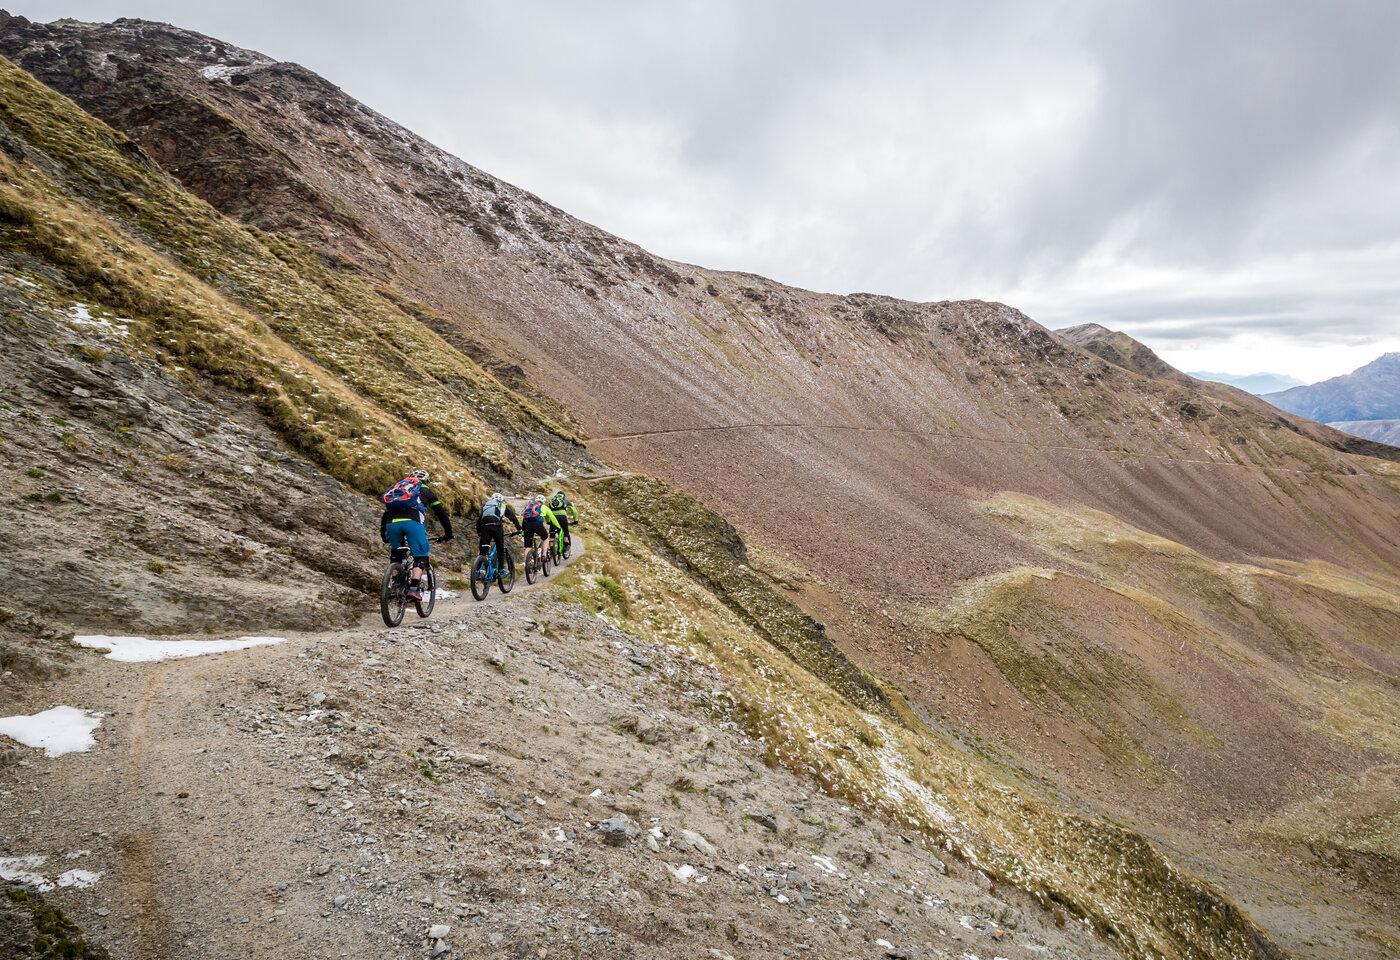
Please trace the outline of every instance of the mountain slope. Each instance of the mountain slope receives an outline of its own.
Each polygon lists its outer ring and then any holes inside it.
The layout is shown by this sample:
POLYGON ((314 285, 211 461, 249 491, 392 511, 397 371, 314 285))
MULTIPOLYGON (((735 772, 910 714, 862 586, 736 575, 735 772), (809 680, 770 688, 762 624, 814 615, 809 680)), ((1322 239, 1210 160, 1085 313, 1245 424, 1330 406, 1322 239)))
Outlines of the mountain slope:
MULTIPOLYGON (((781 761, 869 802, 884 795, 832 757, 881 764, 864 715, 873 714, 965 825, 954 845, 1112 928, 1126 954, 1270 955, 1272 947, 1211 940, 1180 909, 1197 894, 1138 839, 1056 811, 1105 813, 1171 847, 1223 884, 1299 953, 1371 950, 1396 912, 1387 859, 1357 837, 1395 807, 1383 773, 1394 761, 1399 480, 1394 465, 1345 452, 1368 448, 1227 388, 1139 375, 1064 343, 1010 307, 979 302, 912 304, 872 295, 829 296, 659 259, 445 155, 301 69, 157 24, 40 25, 4 20, 0 49, 122 130, 186 185, 247 224, 238 227, 170 192, 120 139, 104 152, 129 158, 108 188, 87 181, 81 143, 110 135, 89 130, 38 150, 39 167, 67 164, 63 187, 34 180, 31 194, 69 193, 74 216, 93 204, 123 225, 109 244, 154 243, 208 302, 231 299, 235 330, 270 331, 253 356, 289 349, 302 368, 223 370, 227 349, 196 351, 198 380, 255 400, 268 376, 325 383, 294 398, 340 398, 341 407, 271 421, 316 463, 361 491, 408 457, 430 460, 464 500, 486 484, 593 466, 571 435, 619 467, 658 474, 715 509, 642 480, 602 480, 590 489, 620 547, 588 555, 644 616, 632 628, 704 601, 715 624, 704 636, 745 637, 742 657, 714 654, 725 667, 762 662, 752 722, 781 761), (785 713, 810 701, 813 727, 847 754, 811 745, 785 713), (370 426, 389 416, 390 434, 337 436, 348 409, 370 426), (439 416, 414 418, 423 405, 395 392, 400 371, 439 416), (1356 829, 1317 817, 1330 804, 1356 829), (306 301, 309 316, 277 315, 306 301), (160 217, 145 213, 158 186, 160 217), (209 225, 189 239, 185 220, 209 225)), ((1255 936, 1226 905, 1223 936, 1255 936)), ((698 644, 682 615, 668 640, 698 644)), ((61 285, 47 295, 67 311, 76 291, 61 285)), ((19 139, 44 137, 32 115, 19 139)), ((611 595, 590 586, 582 603, 611 595)))
MULTIPOLYGON (((360 271, 307 256, 296 243, 234 224, 184 192, 119 135, 0 60, 0 284, 7 299, 6 352, 44 374, 6 399, 7 480, 20 489, 50 477, 58 489, 24 498, 24 531, 80 548, 10 556, 9 582, 74 583, 75 593, 7 593, 5 705, 22 717, 74 700, 101 720, 94 756, 55 760, 8 749, 0 757, 2 790, 29 800, 0 808, 6 874, 40 891, 17 891, 0 917, 0 942, 44 945, 52 896, 121 956, 288 955, 284 937, 249 938, 243 923, 279 902, 287 937, 332 949, 371 942, 388 952, 416 942, 425 878, 447 899, 463 887, 494 906, 482 949, 614 934, 614 956, 654 956, 659 944, 691 955, 718 940, 706 913, 688 905, 666 923, 590 906, 597 868, 569 866, 538 885, 534 838, 491 836, 486 852, 522 878, 508 893, 456 867, 461 820, 525 819, 490 784, 429 799, 403 786, 403 775, 441 786, 482 765, 459 738, 487 718, 512 735, 574 697, 591 709, 564 709, 575 776, 563 775, 554 756, 502 748, 520 780, 586 808, 657 823, 657 860, 620 860, 608 891, 634 904, 693 878, 695 868, 672 853, 664 804, 683 808, 682 794, 715 792, 692 816, 725 816, 710 832, 738 849, 727 856, 678 834, 693 858, 732 877, 748 873, 727 787, 744 782, 748 801, 792 789, 781 768, 836 798, 792 807, 801 818, 858 810, 881 821, 872 843, 907 846, 907 865, 934 894, 897 886, 889 906, 913 896, 921 921, 867 927, 868 892, 811 883, 791 861, 759 867, 767 884, 715 881, 726 896, 758 893, 764 906, 726 926, 723 942, 757 948, 816 921, 857 953, 872 939, 940 936, 938 908, 1001 884, 1024 893, 979 900, 976 910, 1030 931, 1024 957, 1057 942, 1074 954, 1101 955, 1108 940, 1127 955, 1277 956, 1272 943, 1223 894, 1171 866, 1139 836, 1011 787, 1003 773, 926 726, 896 692, 852 663, 775 587, 735 568, 748 547, 720 517, 658 480, 603 471, 533 407, 431 333, 424 308, 379 290, 397 313, 382 315, 360 271), (407 463, 429 463, 455 505, 528 470, 587 472, 598 480, 569 484, 586 504, 594 546, 550 586, 541 634, 570 633, 569 664, 626 654, 612 669, 526 671, 475 699, 482 719, 446 726, 445 658, 475 652, 486 665, 452 674, 463 689, 484 690, 479 674, 521 667, 483 635, 429 649, 411 632, 324 630, 328 619, 353 619, 356 596, 327 594, 321 576, 340 576, 355 589, 382 560, 365 540, 374 515, 365 496, 407 463), (292 641, 301 665, 240 668, 236 656, 206 669, 112 665, 65 642, 75 630, 234 631, 242 624, 321 627, 292 641), (618 731, 658 744, 658 722, 700 735, 695 771, 715 764, 713 737, 727 738, 725 767, 754 773, 705 786, 682 771, 659 788, 633 776, 654 761, 619 762, 618 731), (91 856, 108 886, 43 892, 30 867, 91 856), (356 858, 365 890, 337 895, 324 910, 301 888, 330 873, 329 851, 356 858), (561 906, 593 923, 526 935, 520 925, 561 906), (679 714, 667 714, 636 673, 656 663, 679 714), (614 796, 584 795, 576 777, 592 766, 614 796), (262 883, 292 865, 308 874, 304 885, 262 883), (396 344, 433 359, 434 375, 418 373, 396 344), (279 526, 290 536, 261 551, 256 538, 279 526), (326 742, 303 740, 306 725, 325 724, 326 742), (843 911, 818 907, 828 896, 853 898, 843 911), (313 836, 320 856, 286 849, 313 836), (772 912, 776 904, 798 902, 801 918, 772 912), (937 851, 960 861, 948 882, 937 851), (349 909, 350 927, 319 921, 349 909), (432 398, 432 424, 412 401, 432 398), (534 672, 540 699, 521 700, 534 672), (580 753, 574 737, 608 743, 580 753), (293 801, 305 777, 312 803, 293 801), (337 805, 314 799, 335 784, 337 805), (193 783, 211 791, 187 805, 193 783), (59 442, 44 452, 50 423, 59 442)), ((540 623, 514 597, 422 624, 430 635, 484 624, 513 652, 540 623)), ((816 856, 818 871, 841 873, 819 842, 788 827, 787 840, 762 843, 760 855, 816 856)), ((565 813, 547 838, 604 843, 597 818, 565 813)), ((1006 941, 988 920, 963 916, 958 925, 1006 941)), ((864 871, 889 852, 868 851, 864 871)), ((64 919, 66 950, 78 932, 64 919)))
POLYGON ((1400 353, 1388 353, 1348 374, 1317 383, 1265 395, 1266 400, 1283 410, 1321 422, 1395 419, 1400 417, 1400 353))

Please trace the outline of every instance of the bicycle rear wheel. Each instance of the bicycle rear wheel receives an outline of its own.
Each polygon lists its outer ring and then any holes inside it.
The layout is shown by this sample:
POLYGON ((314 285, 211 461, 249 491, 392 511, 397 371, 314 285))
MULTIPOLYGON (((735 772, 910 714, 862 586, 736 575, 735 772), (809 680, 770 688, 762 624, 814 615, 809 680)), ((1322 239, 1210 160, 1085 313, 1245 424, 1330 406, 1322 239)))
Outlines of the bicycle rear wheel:
POLYGON ((402 578, 403 570, 400 564, 391 562, 384 575, 381 590, 381 616, 388 627, 397 627, 402 621, 406 607, 406 599, 402 578))
POLYGON ((485 555, 477 557, 473 564, 471 574, 471 591, 474 598, 478 601, 483 601, 489 592, 490 582, 486 577, 489 570, 489 561, 485 555))
POLYGON ((420 594, 425 598, 415 602, 416 612, 420 618, 427 618, 431 613, 435 605, 436 597, 436 582, 434 569, 430 565, 425 569, 420 585, 420 594))

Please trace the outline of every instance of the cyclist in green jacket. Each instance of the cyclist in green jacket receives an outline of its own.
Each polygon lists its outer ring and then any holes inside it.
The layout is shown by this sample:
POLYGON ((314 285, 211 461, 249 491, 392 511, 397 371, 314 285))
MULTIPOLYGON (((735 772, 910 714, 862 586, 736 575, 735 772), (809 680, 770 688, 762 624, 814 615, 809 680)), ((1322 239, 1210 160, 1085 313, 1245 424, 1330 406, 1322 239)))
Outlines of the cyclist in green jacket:
POLYGON ((548 506, 563 534, 566 548, 571 547, 570 522, 577 523, 579 519, 577 509, 568 499, 562 490, 556 490, 548 501, 548 506))

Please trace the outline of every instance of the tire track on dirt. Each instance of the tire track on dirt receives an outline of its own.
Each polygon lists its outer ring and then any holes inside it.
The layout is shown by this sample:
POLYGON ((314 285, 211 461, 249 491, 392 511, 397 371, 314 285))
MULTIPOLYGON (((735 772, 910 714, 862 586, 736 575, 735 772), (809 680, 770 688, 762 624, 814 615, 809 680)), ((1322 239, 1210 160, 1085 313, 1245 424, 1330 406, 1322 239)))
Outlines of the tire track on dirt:
MULTIPOLYGON (((170 932, 162 901, 157 891, 155 856, 156 830, 144 824, 123 837, 119 845, 125 861, 124 881, 127 899, 136 915, 136 935, 140 957, 161 960, 168 956, 167 946, 170 942, 170 932)), ((123 793, 132 807, 138 809, 147 805, 147 780, 145 766, 149 712, 153 700, 164 683, 169 665, 162 663, 156 665, 146 680, 128 731, 129 743, 123 780, 123 793)), ((150 818, 142 818, 145 823, 151 822, 150 818)))

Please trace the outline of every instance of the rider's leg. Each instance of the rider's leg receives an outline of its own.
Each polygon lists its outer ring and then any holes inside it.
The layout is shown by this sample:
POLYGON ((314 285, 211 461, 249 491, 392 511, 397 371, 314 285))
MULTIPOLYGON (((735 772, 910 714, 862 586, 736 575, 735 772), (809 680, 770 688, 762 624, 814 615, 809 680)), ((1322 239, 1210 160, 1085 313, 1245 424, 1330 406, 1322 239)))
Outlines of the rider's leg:
POLYGON ((406 528, 405 532, 411 552, 414 558, 414 565, 410 574, 411 584, 415 587, 420 583, 426 560, 430 554, 430 546, 426 530, 423 524, 415 520, 408 520, 398 525, 406 528))

